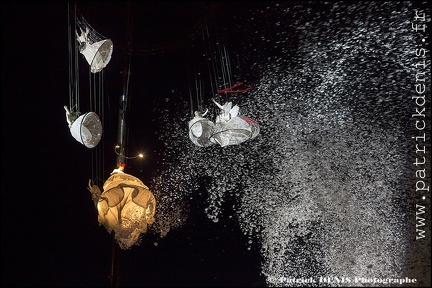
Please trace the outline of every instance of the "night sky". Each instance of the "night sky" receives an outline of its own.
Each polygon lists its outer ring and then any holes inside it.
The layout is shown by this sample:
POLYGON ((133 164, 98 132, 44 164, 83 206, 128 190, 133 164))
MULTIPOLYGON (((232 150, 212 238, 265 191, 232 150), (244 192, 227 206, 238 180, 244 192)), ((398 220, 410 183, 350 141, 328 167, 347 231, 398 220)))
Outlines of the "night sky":
MULTIPOLYGON (((2 223, 1 243, 2 273, 2 287, 66 287, 109 286, 112 260, 112 237, 97 221, 97 213, 86 184, 92 176, 92 151, 76 141, 69 132, 63 107, 69 100, 68 1, 8 1, 1 4, 2 37, 1 111, 2 153, 1 207, 2 223)), ((158 137, 167 122, 177 122, 187 142, 187 124, 190 114, 190 89, 194 86, 196 67, 202 64, 204 44, 200 39, 204 21, 211 19, 231 52, 248 51, 247 55, 232 54, 233 69, 237 72, 235 81, 244 81, 249 87, 266 77, 257 67, 266 65, 267 59, 276 59, 281 50, 290 56, 290 63, 278 68, 280 72, 299 69, 302 47, 297 40, 303 36, 289 31, 277 34, 271 31, 281 23, 259 28, 243 20, 262 17, 268 21, 272 17, 265 13, 268 1, 222 1, 210 2, 188 1, 132 1, 130 15, 125 1, 76 2, 80 12, 96 31, 114 42, 112 60, 104 70, 104 131, 100 146, 104 153, 103 173, 106 178, 115 167, 117 155, 114 150, 117 135, 118 101, 124 89, 125 52, 127 48, 127 24, 131 22, 132 48, 128 88, 129 104, 126 118, 128 130, 127 153, 131 155, 143 151, 147 154, 143 160, 128 160, 125 171, 139 178, 150 187, 162 167, 160 155, 164 155, 165 137, 158 137), (172 111, 173 121, 157 122, 163 110, 172 111), (289 37, 289 41, 280 49, 273 42, 273 37, 289 37)), ((202 185, 190 197, 178 196, 188 215, 181 215, 185 224, 173 227, 164 238, 152 230, 143 236, 141 244, 119 252, 119 286, 238 286, 261 287, 267 284, 262 271, 263 258, 260 243, 251 241, 245 234, 234 211, 239 203, 237 197, 228 197, 222 206, 219 221, 214 221, 206 214, 210 193, 205 190, 207 177, 201 177, 202 185)), ((81 57, 81 112, 88 112, 87 92, 88 68, 81 57)), ((256 169, 257 180, 268 166, 276 165, 277 160, 262 156, 250 170, 256 169)), ((328 8, 322 2, 311 2, 308 14, 328 8)), ((274 149, 258 137, 261 144, 246 143, 244 147, 274 149)), ((358 105, 355 112, 369 117, 367 106, 358 105)), ((298 90, 315 81, 304 77, 298 90)), ((279 5, 292 5, 292 13, 300 11, 292 2, 279 5)), ((206 68, 201 72, 211 78, 211 69, 206 68)), ((316 61, 316 71, 326 66, 316 61)), ((206 105, 210 104, 210 93, 206 93, 206 105)), ((383 111, 389 107, 372 105, 383 111)), ((388 126, 402 120, 396 117, 388 126)), ((264 114, 254 113, 266 121, 264 114)), ((401 74, 394 76, 398 82, 401 74)), ((292 107, 292 114, 299 112, 292 107)))

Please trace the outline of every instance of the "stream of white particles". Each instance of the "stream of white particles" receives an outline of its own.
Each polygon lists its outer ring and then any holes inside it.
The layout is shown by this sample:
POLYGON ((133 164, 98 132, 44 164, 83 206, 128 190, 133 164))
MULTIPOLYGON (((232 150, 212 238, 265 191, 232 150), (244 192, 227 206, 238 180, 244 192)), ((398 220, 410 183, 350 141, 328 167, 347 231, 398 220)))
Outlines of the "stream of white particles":
MULTIPOLYGON (((251 12, 247 19, 239 19, 238 32, 247 23, 250 33, 263 42, 245 47, 240 60, 251 63, 258 80, 252 90, 237 98, 242 114, 258 121, 261 131, 256 138, 235 146, 221 147, 216 145, 204 148, 195 146, 188 137, 189 110, 175 111, 156 107, 162 129, 157 137, 165 144, 159 175, 150 185, 158 201, 157 221, 153 227, 163 236, 186 222, 189 209, 184 203, 193 197, 203 178, 211 179, 207 184, 206 215, 216 223, 220 219, 224 202, 234 198, 231 216, 236 218, 249 241, 245 246, 259 245, 262 258, 262 271, 268 286, 305 286, 305 283, 289 283, 288 278, 306 279, 329 275, 337 277, 403 278, 402 269, 407 251, 406 223, 410 168, 411 137, 413 104, 411 97, 413 82, 416 39, 411 27, 415 5, 409 2, 301 2, 274 3, 261 10, 251 12), (264 57, 261 52, 263 47, 272 47, 264 57)), ((344 283, 340 286, 358 286, 362 283, 344 283)), ((312 286, 327 286, 316 282, 306 284, 312 286)))

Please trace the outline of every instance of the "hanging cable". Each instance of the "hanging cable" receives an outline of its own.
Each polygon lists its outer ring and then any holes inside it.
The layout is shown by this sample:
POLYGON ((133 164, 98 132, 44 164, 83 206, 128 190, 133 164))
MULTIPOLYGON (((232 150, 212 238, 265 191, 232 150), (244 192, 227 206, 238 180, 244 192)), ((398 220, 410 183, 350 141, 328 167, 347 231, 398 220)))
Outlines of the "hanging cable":
POLYGON ((206 31, 203 35, 203 40, 205 44, 206 53, 207 59, 206 58, 208 67, 212 98, 217 94, 221 87, 228 85, 231 85, 231 67, 229 61, 228 53, 224 44, 224 40, 218 31, 215 19, 212 17, 209 21, 206 31))
POLYGON ((79 101, 79 66, 78 49, 77 44, 75 40, 76 20, 76 4, 75 2, 73 8, 70 7, 70 3, 68 1, 68 49, 69 61, 68 59, 69 67, 69 108, 71 112, 80 112, 79 101), (74 19, 73 23, 72 24, 71 19, 74 19), (72 8, 74 10, 71 12, 72 8))
POLYGON ((117 153, 117 160, 116 167, 118 168, 122 167, 123 168, 126 164, 126 142, 127 138, 126 127, 126 120, 125 116, 127 107, 128 90, 130 75, 131 64, 132 46, 132 33, 131 4, 129 0, 127 3, 127 16, 126 37, 126 41, 128 49, 128 53, 125 54, 125 64, 123 74, 123 93, 120 98, 119 105, 118 131, 117 138, 117 144, 119 147, 119 153, 117 153))
MULTIPOLYGON (((191 73, 189 68, 188 70, 188 74, 189 92, 190 110, 190 116, 193 117, 194 117, 194 111, 195 111, 193 103, 193 95, 192 83, 192 78, 191 73)), ((196 90, 196 75, 195 77, 195 92, 196 90)), ((194 67, 195 68, 195 65, 193 65, 194 67)), ((195 69, 193 70, 195 71, 195 69)))
MULTIPOLYGON (((191 56, 191 60, 187 63, 192 63, 192 73, 194 76, 192 77, 190 71, 191 69, 189 64, 188 68, 189 82, 190 99, 191 117, 194 117, 195 111, 201 112, 204 106, 203 99, 203 88, 204 84, 203 83, 202 72, 200 68, 200 65, 196 63, 198 58, 191 56), (195 100, 192 94, 192 90, 194 92, 195 100), (193 85, 192 83, 192 79, 193 77, 193 85)), ((199 57, 198 60, 199 62, 199 57)))
POLYGON ((231 86, 232 81, 231 68, 229 59, 229 55, 225 46, 226 45, 221 44, 218 49, 221 66, 221 68, 223 85, 226 86, 226 85, 231 86))
MULTIPOLYGON (((97 73, 89 73, 90 85, 90 110, 95 112, 99 116, 102 123, 104 123, 104 100, 104 70, 97 73)), ((105 137, 101 137, 101 143, 92 150, 92 179, 97 179, 101 181, 105 179, 104 166, 105 168, 104 157, 104 149, 105 137)))
POLYGON ((70 22, 71 15, 69 1, 68 4, 68 58, 69 68, 68 66, 69 78, 69 103, 69 108, 72 108, 73 102, 74 85, 72 84, 74 83, 73 70, 74 66, 72 65, 73 63, 73 54, 74 52, 72 48, 72 42, 71 37, 72 39, 71 32, 71 20, 70 22))
MULTIPOLYGON (((205 98, 209 99, 214 97, 217 92, 217 90, 221 85, 221 79, 225 79, 227 75, 222 75, 222 66, 225 63, 220 63, 221 56, 219 56, 221 53, 218 48, 221 42, 218 38, 216 30, 215 17, 215 8, 218 6, 211 2, 206 17, 205 25, 201 28, 201 42, 193 46, 203 50, 197 52, 202 55, 202 59, 194 68, 195 77, 194 78, 195 83, 189 87, 194 87, 195 98, 190 94, 191 108, 191 115, 193 118, 195 110, 196 111, 204 112, 206 109, 205 115, 210 111, 205 107, 205 98), (202 72, 207 71, 207 74, 202 72), (202 77, 206 75, 209 77, 202 77)), ((196 65, 196 57, 192 57, 192 62, 196 65)), ((213 111, 213 104, 210 109, 213 111)))
POLYGON ((203 80, 200 72, 198 80, 197 96, 198 100, 198 105, 197 109, 200 111, 203 110, 204 106, 204 98, 203 96, 204 92, 203 84, 203 80))
POLYGON ((244 82, 238 82, 233 85, 233 76, 231 60, 228 50, 224 42, 224 37, 218 29, 215 19, 210 19, 213 21, 209 21, 207 32, 204 37, 204 41, 208 41, 208 52, 205 53, 211 56, 207 59, 212 63, 209 63, 209 73, 211 78, 212 86, 217 88, 216 92, 213 92, 213 95, 219 94, 223 94, 225 103, 229 101, 228 97, 228 93, 236 93, 248 91, 253 88, 253 85, 248 87, 241 87, 244 82))
POLYGON ((208 28, 207 26, 207 28, 204 35, 204 42, 208 44, 204 46, 208 48, 206 52, 209 77, 210 83, 211 93, 212 97, 216 94, 216 90, 219 85, 218 76, 218 71, 217 67, 215 63, 215 54, 214 43, 210 38, 210 32, 208 28))

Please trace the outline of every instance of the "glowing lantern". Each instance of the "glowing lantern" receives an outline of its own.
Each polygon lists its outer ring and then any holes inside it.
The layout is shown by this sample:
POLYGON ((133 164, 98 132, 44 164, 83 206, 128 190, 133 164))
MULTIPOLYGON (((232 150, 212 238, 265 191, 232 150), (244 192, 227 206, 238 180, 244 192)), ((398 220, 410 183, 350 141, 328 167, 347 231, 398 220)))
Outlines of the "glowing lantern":
POLYGON ((189 128, 189 137, 194 144, 201 147, 205 147, 215 144, 209 140, 213 132, 214 126, 213 122, 205 118, 196 110, 195 117, 191 120, 190 120, 188 124, 189 128))
POLYGON ((105 182, 103 186, 103 192, 101 193, 99 187, 92 185, 89 181, 89 189, 92 193, 98 212, 98 220, 100 224, 104 225, 109 232, 115 231, 115 238, 119 244, 124 249, 128 249, 140 239, 140 235, 146 232, 148 224, 152 224, 155 220, 154 216, 156 208, 156 201, 153 194, 141 180, 131 175, 124 173, 119 169, 115 169, 112 174, 105 182))
POLYGON ((88 148, 94 148, 98 144, 101 139, 102 135, 102 124, 98 116, 95 112, 89 112, 82 115, 78 117, 79 113, 77 112, 70 112, 66 106, 63 107, 66 111, 66 119, 72 135, 77 141, 84 145, 88 148))

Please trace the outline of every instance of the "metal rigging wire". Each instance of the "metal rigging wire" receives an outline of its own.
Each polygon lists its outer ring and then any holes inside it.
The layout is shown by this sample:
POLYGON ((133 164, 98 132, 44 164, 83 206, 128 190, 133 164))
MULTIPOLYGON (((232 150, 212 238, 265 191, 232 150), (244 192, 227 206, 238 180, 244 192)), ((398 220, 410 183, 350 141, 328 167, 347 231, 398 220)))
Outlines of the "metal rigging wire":
MULTIPOLYGON (((72 6, 68 1, 68 26, 69 76, 69 105, 71 113, 76 113, 76 117, 81 114, 80 99, 80 67, 79 63, 81 58, 79 53, 80 49, 77 39, 78 28, 85 31, 87 27, 91 32, 89 34, 93 40, 99 40, 102 36, 94 30, 82 16, 78 19, 77 14, 78 7, 75 1, 72 6)), ((94 112, 99 116, 102 123, 104 123, 104 74, 103 70, 97 73, 91 73, 90 67, 88 71, 89 91, 89 109, 94 112)), ((104 137, 102 137, 101 142, 91 150, 91 178, 100 183, 105 178, 104 167, 104 137)))
MULTIPOLYGON (((105 129, 105 121, 104 96, 104 70, 97 73, 91 73, 89 69, 89 73, 90 91, 89 90, 90 97, 89 102, 90 110, 98 114, 102 123, 105 129)), ((91 153, 92 161, 92 179, 96 179, 99 181, 103 181, 105 178, 105 174, 104 170, 105 164, 105 149, 104 151, 105 143, 105 137, 102 137, 100 143, 96 147, 92 149, 91 153)))
MULTIPOLYGON (((204 102, 210 98, 213 98, 223 87, 232 86, 232 76, 231 65, 229 55, 225 45, 223 36, 218 30, 215 18, 213 14, 209 14, 206 25, 201 34, 203 52, 200 54, 204 55, 203 62, 196 65, 194 65, 195 79, 195 85, 194 89, 196 98, 194 103, 192 95, 190 95, 191 107, 191 117, 194 117, 195 106, 199 112, 203 112, 204 102), (201 66, 206 70, 208 78, 204 79, 201 66), (206 99, 205 94, 211 94, 211 96, 206 99), (206 82, 208 89, 204 89, 206 82)), ((210 108, 211 113, 217 113, 216 109, 210 108)), ((198 60, 192 59, 194 64, 198 60)), ((228 95, 222 92, 226 97, 228 95)))
POLYGON ((120 98, 119 109, 118 127, 117 142, 118 150, 116 167, 123 167, 126 163, 126 142, 127 138, 126 123, 126 114, 128 99, 128 94, 130 75, 131 66, 132 46, 132 21, 131 4, 129 0, 127 3, 127 20, 126 33, 127 53, 124 54, 123 88, 123 93, 120 98))
POLYGON ((79 112, 80 107, 79 102, 79 68, 78 53, 77 44, 75 39, 76 23, 76 4, 74 5, 73 10, 71 15, 71 8, 68 1, 68 38, 69 74, 69 107, 71 111, 75 111, 79 112), (71 19, 74 19, 73 23, 71 23, 71 19))

